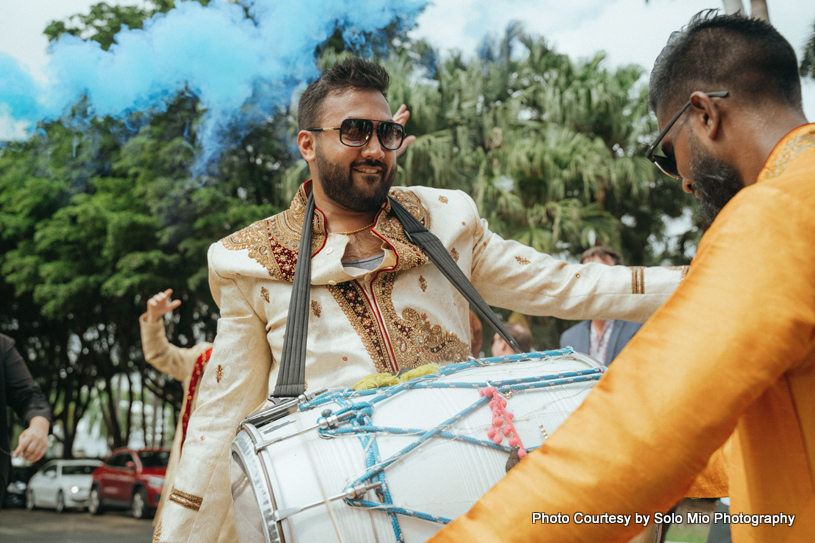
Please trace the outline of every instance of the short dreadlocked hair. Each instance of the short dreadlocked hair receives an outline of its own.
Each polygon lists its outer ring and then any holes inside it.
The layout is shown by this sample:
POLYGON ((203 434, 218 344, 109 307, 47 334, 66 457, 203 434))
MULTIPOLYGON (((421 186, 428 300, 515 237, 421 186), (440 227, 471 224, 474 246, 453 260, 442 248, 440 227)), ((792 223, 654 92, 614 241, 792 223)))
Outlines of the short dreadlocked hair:
POLYGON ((720 15, 717 10, 705 10, 694 15, 687 26, 671 35, 667 44, 656 60, 650 79, 649 106, 656 113, 658 108, 677 109, 694 92, 730 91, 732 96, 749 103, 768 101, 802 109, 801 86, 795 52, 787 40, 770 23, 737 15, 720 15))
POLYGON ((389 75, 385 69, 376 63, 355 57, 350 57, 335 64, 309 85, 299 98, 298 113, 298 129, 303 130, 316 127, 322 114, 321 106, 328 94, 333 91, 343 91, 351 89, 360 90, 372 90, 379 91, 385 98, 389 84, 389 75))

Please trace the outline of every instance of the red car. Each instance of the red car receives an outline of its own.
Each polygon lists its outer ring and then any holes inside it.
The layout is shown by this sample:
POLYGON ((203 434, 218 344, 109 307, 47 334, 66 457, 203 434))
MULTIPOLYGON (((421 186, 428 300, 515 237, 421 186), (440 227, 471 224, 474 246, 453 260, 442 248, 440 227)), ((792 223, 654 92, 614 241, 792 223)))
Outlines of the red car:
POLYGON ((145 449, 137 450, 122 448, 112 452, 103 465, 94 471, 87 511, 94 515, 99 515, 107 508, 130 508, 134 518, 147 518, 153 515, 159 502, 164 483, 166 470, 170 455, 170 449, 145 449))

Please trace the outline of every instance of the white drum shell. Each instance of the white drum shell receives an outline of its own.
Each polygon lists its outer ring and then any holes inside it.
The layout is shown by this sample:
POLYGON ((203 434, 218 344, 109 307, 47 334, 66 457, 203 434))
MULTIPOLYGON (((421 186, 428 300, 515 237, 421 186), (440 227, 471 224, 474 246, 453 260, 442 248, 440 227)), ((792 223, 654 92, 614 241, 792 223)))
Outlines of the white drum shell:
MULTIPOLYGON (((286 437, 314 426, 324 409, 339 410, 341 405, 329 403, 307 411, 298 412, 257 428, 250 425, 240 432, 233 445, 233 451, 240 450, 254 487, 263 485, 266 477, 271 488, 256 490, 261 496, 260 508, 267 520, 277 510, 300 507, 340 494, 367 469, 361 440, 354 434, 326 439, 313 430, 274 443, 252 456, 254 444, 286 437)), ((385 470, 394 505, 452 519, 464 513, 507 473, 505 467, 509 455, 505 452, 456 440, 433 437, 385 470)), ((396 541, 390 517, 383 512, 349 506, 340 499, 294 514, 280 522, 280 540, 286 542, 352 542, 356 543, 396 541)), ((515 415, 513 421, 524 446, 530 449, 539 446, 582 402, 596 381, 586 381, 514 392, 508 400, 507 410, 515 415)), ((404 391, 375 405, 371 422, 377 426, 430 430, 479 400, 478 388, 430 388, 404 391)), ((461 383, 470 382, 482 383, 563 373, 597 368, 598 364, 588 357, 573 353, 550 358, 495 364, 467 369, 437 379, 441 382, 461 383)), ((445 430, 451 433, 485 440, 494 415, 486 404, 445 430)), ((399 515, 398 519, 406 542, 424 542, 441 528, 442 524, 399 515)), ((416 441, 418 436, 377 433, 376 438, 382 460, 416 441)), ((236 501, 236 521, 242 523, 240 507, 236 501)), ((372 490, 362 499, 378 501, 372 490)), ((354 401, 364 401, 371 397, 360 397, 354 401)), ((275 541, 273 532, 266 541, 275 541)), ((233 482, 240 475, 232 472, 233 482)))

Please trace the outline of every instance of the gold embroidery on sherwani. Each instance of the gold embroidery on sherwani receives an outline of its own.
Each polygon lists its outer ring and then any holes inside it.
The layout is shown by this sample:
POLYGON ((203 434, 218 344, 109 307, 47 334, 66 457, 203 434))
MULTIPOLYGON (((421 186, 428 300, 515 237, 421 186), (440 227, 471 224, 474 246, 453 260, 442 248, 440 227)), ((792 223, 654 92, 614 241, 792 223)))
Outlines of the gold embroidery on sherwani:
POLYGON ((424 314, 420 315, 414 309, 406 308, 399 317, 393 304, 392 295, 396 273, 384 273, 373 283, 372 288, 383 314, 384 319, 400 369, 417 367, 429 363, 445 363, 463 361, 469 354, 469 345, 460 340, 454 333, 446 332, 438 325, 432 325, 424 314))
MULTIPOLYGON (((248 256, 255 260, 267 269, 270 275, 278 280, 292 282, 294 276, 299 248, 300 235, 304 218, 307 199, 304 186, 301 186, 289 209, 270 218, 259 221, 221 240, 225 247, 230 250, 249 249, 248 256)), ((314 216, 311 248, 312 254, 316 253, 326 240, 323 213, 315 212, 314 216)))
POLYGON ((184 507, 198 512, 204 498, 180 491, 173 487, 170 495, 168 499, 184 507))
POLYGON ((793 138, 787 142, 782 151, 778 154, 778 158, 774 160, 772 164, 767 166, 764 171, 759 180, 760 181, 774 178, 784 171, 789 165, 793 161, 803 152, 808 149, 815 147, 815 133, 808 131, 793 138))
POLYGON ((630 267, 632 274, 632 294, 645 294, 644 281, 644 267, 639 266, 637 267, 630 267))
POLYGON ((262 299, 264 299, 265 302, 270 303, 270 298, 269 291, 265 287, 261 287, 261 291, 260 291, 262 299))
POLYGON ((527 265, 531 263, 530 260, 527 259, 523 257, 517 256, 515 258, 518 263, 522 265, 527 265))
POLYGON ((420 275, 418 280, 419 282, 420 287, 423 292, 425 292, 427 288, 427 283, 425 278, 421 275, 420 275))
POLYGON ((454 248, 452 248, 450 252, 451 255, 455 262, 458 262, 459 258, 459 254, 457 250, 454 248))
POLYGON ((392 295, 396 273, 387 272, 382 274, 372 283, 372 290, 383 319, 396 361, 397 367, 393 367, 388 356, 386 340, 379 327, 374 311, 358 283, 351 281, 328 287, 361 339, 378 372, 392 372, 404 368, 411 368, 430 363, 445 363, 463 361, 469 354, 469 346, 458 338, 456 334, 444 331, 439 325, 432 325, 424 314, 420 315, 416 310, 409 308, 405 309, 401 316, 397 314, 393 302, 392 295))
POLYGON ((358 283, 354 281, 349 281, 328 287, 356 332, 373 361, 378 372, 386 372, 396 370, 390 367, 389 358, 386 352, 385 341, 377 325, 375 315, 358 283))
POLYGON ((448 203, 448 198, 444 196, 440 195, 438 200, 445 204, 448 203))
POLYGON ((316 318, 319 318, 321 315, 321 307, 318 301, 312 300, 311 303, 311 307, 312 311, 316 318))

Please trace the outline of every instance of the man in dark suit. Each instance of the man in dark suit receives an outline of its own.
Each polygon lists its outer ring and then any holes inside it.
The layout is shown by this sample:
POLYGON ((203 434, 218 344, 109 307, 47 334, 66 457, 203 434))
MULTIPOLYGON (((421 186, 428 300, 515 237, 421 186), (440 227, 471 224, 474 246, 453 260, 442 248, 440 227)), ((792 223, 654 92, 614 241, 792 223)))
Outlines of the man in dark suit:
POLYGON ((11 467, 11 456, 22 456, 26 461, 35 462, 45 454, 48 443, 48 437, 52 422, 52 414, 46 398, 34 382, 23 359, 14 347, 14 341, 10 337, 0 334, 0 504, 2 504, 11 467), (9 439, 7 407, 12 408, 24 422, 26 429, 18 437, 18 447, 11 453, 9 439))
MULTIPOLYGON (((572 346, 576 351, 589 355, 605 365, 609 365, 642 326, 640 323, 617 320, 612 321, 594 320, 586 320, 568 329, 560 337, 560 347, 572 346)), ((603 246, 597 246, 586 250, 581 256, 581 263, 596 262, 612 266, 623 265, 623 259, 621 255, 609 247, 603 246)))

